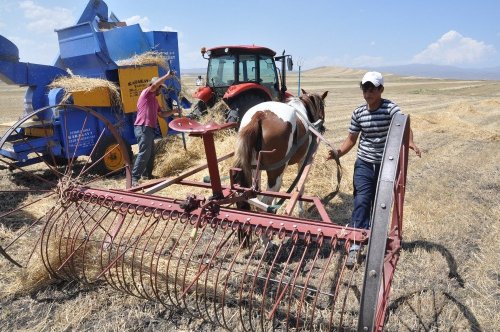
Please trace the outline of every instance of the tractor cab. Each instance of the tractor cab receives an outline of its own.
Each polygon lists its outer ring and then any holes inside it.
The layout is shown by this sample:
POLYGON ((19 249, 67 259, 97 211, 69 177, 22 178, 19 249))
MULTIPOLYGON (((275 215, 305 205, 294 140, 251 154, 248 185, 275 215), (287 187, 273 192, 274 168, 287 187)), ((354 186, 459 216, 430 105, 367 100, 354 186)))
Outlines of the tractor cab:
POLYGON ((193 109, 191 117, 197 117, 206 113, 208 108, 212 107, 222 99, 229 107, 226 113, 227 121, 239 121, 246 111, 251 107, 261 102, 273 100, 278 101, 283 101, 291 95, 286 92, 286 78, 285 61, 289 70, 293 69, 291 56, 285 55, 275 57, 276 53, 269 48, 257 46, 222 46, 209 49, 201 48, 202 57, 208 60, 208 64, 205 85, 197 90, 193 96, 198 100, 193 109), (276 60, 282 63, 281 70, 276 66, 276 60))

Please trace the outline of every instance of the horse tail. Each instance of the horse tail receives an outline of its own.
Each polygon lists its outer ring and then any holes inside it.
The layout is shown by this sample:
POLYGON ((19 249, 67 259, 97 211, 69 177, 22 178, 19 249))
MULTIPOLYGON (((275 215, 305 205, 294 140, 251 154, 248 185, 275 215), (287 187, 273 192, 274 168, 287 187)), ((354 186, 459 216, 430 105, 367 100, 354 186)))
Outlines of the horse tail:
POLYGON ((257 153, 261 150, 262 132, 261 120, 265 114, 262 112, 258 112, 253 116, 251 121, 244 127, 239 130, 236 146, 236 158, 233 166, 242 169, 243 174, 235 178, 235 182, 244 187, 250 187, 252 180, 252 164, 253 150, 257 153))

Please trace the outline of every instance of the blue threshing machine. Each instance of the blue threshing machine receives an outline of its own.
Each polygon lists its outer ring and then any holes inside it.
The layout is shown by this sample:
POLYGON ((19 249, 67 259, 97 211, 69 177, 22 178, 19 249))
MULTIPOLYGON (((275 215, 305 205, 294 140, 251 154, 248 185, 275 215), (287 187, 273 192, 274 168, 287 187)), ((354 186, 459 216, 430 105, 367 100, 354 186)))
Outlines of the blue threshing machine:
MULTIPOLYGON (((27 87, 24 103, 24 114, 18 122, 7 124, 10 128, 0 141, 0 155, 7 158, 11 165, 28 165, 43 161, 50 164, 66 163, 80 156, 88 156, 96 163, 95 170, 101 173, 118 170, 131 160, 131 145, 136 144, 132 126, 136 116, 136 104, 139 94, 147 85, 152 77, 164 75, 168 67, 176 71, 177 77, 166 82, 169 89, 161 94, 158 100, 165 106, 173 107, 177 106, 190 107, 189 102, 180 96, 180 71, 177 32, 152 31, 144 32, 138 24, 127 26, 124 22, 120 22, 112 12, 109 16, 106 2, 99 0, 90 0, 76 24, 56 31, 58 36, 60 52, 53 66, 20 62, 18 48, 6 38, 0 35, 0 79, 8 84, 27 87), (100 88, 78 91, 66 91, 62 88, 48 88, 50 84, 58 77, 72 75, 87 78, 99 78, 114 83, 119 89, 119 101, 115 100, 108 89, 100 88), (151 51, 161 54, 167 65, 163 67, 157 64, 121 65, 119 60, 128 59, 151 51)), ((169 132, 167 121, 159 119, 158 136, 165 136, 169 132)))

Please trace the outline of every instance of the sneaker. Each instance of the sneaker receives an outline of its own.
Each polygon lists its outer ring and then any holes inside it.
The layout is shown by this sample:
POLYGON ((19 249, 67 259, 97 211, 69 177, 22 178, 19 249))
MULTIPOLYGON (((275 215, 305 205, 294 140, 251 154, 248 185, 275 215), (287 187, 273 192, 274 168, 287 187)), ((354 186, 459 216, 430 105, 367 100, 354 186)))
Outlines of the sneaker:
POLYGON ((353 267, 358 263, 359 255, 359 249, 349 250, 348 256, 346 260, 345 266, 348 268, 352 268, 353 267))
POLYGON ((139 184, 138 180, 132 179, 131 185, 132 189, 133 187, 137 187, 139 184))

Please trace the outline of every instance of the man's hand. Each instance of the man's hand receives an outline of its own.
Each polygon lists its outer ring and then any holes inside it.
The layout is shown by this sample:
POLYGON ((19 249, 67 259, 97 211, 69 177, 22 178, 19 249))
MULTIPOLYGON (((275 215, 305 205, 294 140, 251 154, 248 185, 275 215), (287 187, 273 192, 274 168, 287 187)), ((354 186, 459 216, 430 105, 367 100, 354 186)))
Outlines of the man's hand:
POLYGON ((162 111, 158 112, 158 116, 163 118, 167 118, 171 116, 176 117, 176 116, 178 117, 182 116, 182 109, 180 108, 176 108, 171 110, 166 111, 162 111))
POLYGON ((409 147, 410 149, 414 150, 417 156, 421 158, 421 150, 414 144, 410 144, 409 147))
POLYGON ((340 150, 329 150, 327 160, 330 160, 335 159, 339 157, 340 157, 340 150))

